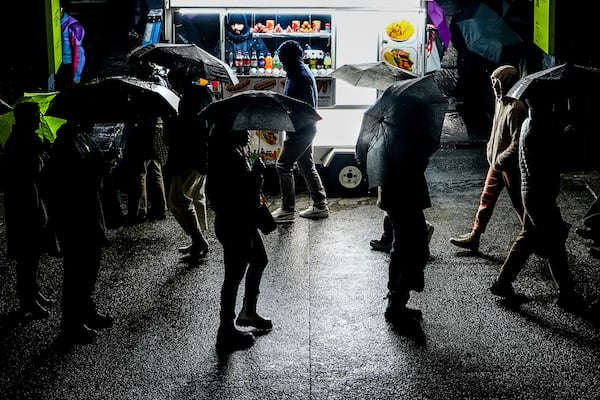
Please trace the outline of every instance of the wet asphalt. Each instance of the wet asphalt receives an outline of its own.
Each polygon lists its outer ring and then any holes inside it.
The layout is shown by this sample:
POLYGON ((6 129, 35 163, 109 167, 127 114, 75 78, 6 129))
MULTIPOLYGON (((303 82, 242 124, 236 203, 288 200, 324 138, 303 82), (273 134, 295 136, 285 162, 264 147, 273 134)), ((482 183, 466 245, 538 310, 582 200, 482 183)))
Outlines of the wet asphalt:
MULTIPOLYGON (((114 327, 102 332, 94 343, 67 351, 55 344, 60 322, 59 307, 52 307, 50 319, 25 322, 15 320, 14 265, 2 252, 0 262, 0 399, 126 399, 481 399, 599 399, 600 387, 600 328, 584 317, 565 312, 553 304, 557 294, 544 260, 532 256, 514 286, 530 300, 517 307, 504 304, 488 292, 490 286, 520 226, 505 192, 501 196, 477 255, 465 252, 449 244, 448 238, 470 230, 487 168, 483 141, 466 137, 455 115, 449 113, 440 149, 432 158, 427 174, 433 205, 425 214, 435 227, 424 292, 414 294, 408 304, 424 311, 422 323, 394 330, 384 319, 388 254, 370 250, 368 241, 380 237, 383 214, 371 196, 330 199, 331 217, 316 221, 297 218, 294 224, 283 225, 264 239, 270 260, 262 282, 258 311, 274 320, 274 330, 258 336, 254 347, 222 357, 214 350, 222 275, 222 250, 211 227, 207 234, 212 248, 206 262, 192 266, 182 262, 176 248, 187 243, 185 236, 171 215, 165 220, 124 227, 110 232, 112 246, 106 249, 96 293, 97 305, 115 317, 114 327)), ((567 171, 559 201, 565 220, 575 227, 600 188, 599 174, 567 171)), ((599 295, 600 262, 587 254, 587 242, 571 231, 568 240, 569 259, 578 289, 589 299, 599 295)), ((60 300, 62 272, 60 258, 44 257, 40 282, 45 293, 60 300)), ((309 205, 309 198, 302 192, 298 199, 299 209, 309 205)), ((276 192, 268 195, 273 209, 279 204, 276 192)), ((5 248, 3 226, 0 247, 5 248)))

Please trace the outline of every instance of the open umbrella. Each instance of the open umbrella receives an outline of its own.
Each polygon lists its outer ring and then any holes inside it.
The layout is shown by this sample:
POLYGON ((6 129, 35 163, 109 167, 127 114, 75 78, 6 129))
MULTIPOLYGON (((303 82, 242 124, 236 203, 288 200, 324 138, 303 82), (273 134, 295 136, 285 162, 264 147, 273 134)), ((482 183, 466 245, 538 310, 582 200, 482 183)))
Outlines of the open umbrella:
POLYGON ((416 78, 417 75, 406 70, 392 66, 385 62, 381 61, 377 62, 354 64, 347 64, 343 65, 331 72, 330 76, 343 80, 354 86, 360 87, 373 88, 381 90, 385 90, 391 85, 400 80, 407 79, 416 78))
POLYGON ((530 74, 522 78, 508 91, 507 96, 516 99, 522 99, 527 97, 534 91, 538 94, 550 93, 560 91, 565 95, 582 93, 584 87, 588 93, 592 90, 596 90, 600 89, 600 69, 577 65, 563 64, 530 74))
POLYGON ((496 63, 500 63, 504 52, 515 46, 521 45, 523 41, 502 17, 484 3, 475 1, 471 1, 462 12, 454 16, 457 25, 469 50, 483 57, 496 63))
MULTIPOLYGON (((67 120, 60 118, 49 112, 49 108, 56 96, 58 92, 26 92, 15 102, 14 106, 20 103, 27 102, 33 102, 39 104, 41 118, 40 127, 37 131, 40 138, 47 140, 52 143, 56 138, 56 132, 67 120)), ((0 143, 3 147, 10 134, 15 123, 14 112, 11 110, 0 115, 0 143)))
POLYGON ((53 114, 66 117, 65 118, 80 121, 105 122, 120 122, 127 121, 139 115, 151 117, 159 117, 167 118, 177 115, 179 96, 166 87, 152 82, 132 77, 117 76, 95 80, 88 83, 76 85, 58 95, 52 107, 53 114))
POLYGON ((129 63, 154 63, 162 66, 166 68, 178 71, 193 79, 204 78, 208 80, 212 80, 234 84, 239 82, 237 76, 228 65, 208 52, 193 44, 156 43, 136 48, 129 55, 129 63))
POLYGON ((302 101, 271 91, 248 90, 228 98, 211 103, 200 112, 200 116, 212 122, 226 121, 230 120, 232 124, 231 130, 258 130, 295 131, 299 130, 322 119, 312 106, 302 101))
POLYGON ((431 75, 402 81, 391 85, 382 95, 364 114, 356 146, 356 155, 358 163, 366 168, 370 187, 379 186, 383 184, 391 168, 400 163, 427 159, 439 148, 442 127, 448 103, 431 75))
POLYGON ((451 39, 451 32, 448 25, 443 8, 434 0, 427 0, 427 14, 432 23, 438 31, 440 37, 444 44, 444 48, 447 49, 450 43, 451 39))
POLYGON ((5 100, 0 99, 0 114, 3 114, 13 109, 13 107, 4 101, 5 100))

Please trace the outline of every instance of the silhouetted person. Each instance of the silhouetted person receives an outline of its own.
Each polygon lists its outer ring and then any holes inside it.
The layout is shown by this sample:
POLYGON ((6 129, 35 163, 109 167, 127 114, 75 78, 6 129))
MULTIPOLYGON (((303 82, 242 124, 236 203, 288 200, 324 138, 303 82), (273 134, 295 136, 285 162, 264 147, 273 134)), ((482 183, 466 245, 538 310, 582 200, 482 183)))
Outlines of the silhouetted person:
POLYGON ((479 248, 480 238, 485 231, 494 210, 497 200, 505 186, 518 217, 521 218, 523 211, 520 188, 520 176, 518 164, 518 146, 521 126, 526 116, 526 106, 522 101, 506 97, 507 92, 519 79, 519 72, 514 66, 504 65, 494 70, 490 77, 496 100, 494 116, 489 140, 487 146, 487 157, 489 166, 478 208, 472 228, 470 232, 455 238, 451 238, 450 242, 456 246, 476 252, 479 248))
POLYGON ((521 231, 515 239, 496 280, 490 289, 493 294, 513 299, 518 297, 511 284, 525 265, 529 256, 534 252, 547 258, 553 278, 559 290, 557 305, 571 311, 582 311, 582 299, 574 290, 574 284, 569 270, 566 247, 566 242, 570 225, 563 221, 556 199, 560 192, 560 162, 562 153, 560 147, 560 137, 564 128, 561 124, 561 117, 566 111, 561 107, 562 103, 554 98, 555 93, 544 91, 533 91, 528 100, 530 108, 529 116, 522 125, 519 146, 519 164, 521 176, 521 188, 524 211, 521 231))
POLYGON ((246 152, 246 147, 250 141, 248 131, 229 131, 226 121, 214 126, 210 136, 209 147, 209 168, 207 184, 207 192, 211 207, 215 214, 215 232, 218 240, 222 244, 225 270, 221 294, 220 324, 217 339, 217 349, 224 351, 246 348, 252 345, 255 339, 252 333, 239 330, 234 324, 237 293, 241 280, 245 277, 245 289, 243 307, 236 320, 237 324, 243 326, 250 326, 260 329, 272 329, 272 321, 257 314, 256 309, 260 284, 263 272, 269 261, 256 222, 256 211, 262 201, 261 191, 263 180, 262 173, 264 165, 259 157, 252 166, 246 152))
MULTIPOLYGON (((273 216, 278 222, 293 222, 295 217, 295 186, 293 169, 295 162, 304 179, 311 197, 312 205, 307 209, 298 214, 302 217, 316 219, 328 217, 329 213, 327 197, 324 187, 315 165, 313 155, 313 141, 317 132, 316 125, 314 123, 294 132, 287 132, 281 153, 276 163, 276 169, 279 179, 282 202, 281 207, 272 212, 273 216)), ((278 49, 278 53, 283 66, 287 72, 287 77, 283 94, 307 103, 316 109, 318 99, 316 81, 308 66, 303 62, 303 50, 297 41, 289 40, 281 44, 278 49)))
POLYGON ((215 99, 208 86, 189 88, 182 96, 179 105, 179 114, 172 128, 168 130, 169 155, 165 170, 169 176, 170 184, 168 192, 168 207, 183 230, 191 239, 191 244, 180 248, 179 251, 188 255, 188 260, 193 262, 205 257, 209 250, 209 245, 203 233, 207 228, 207 214, 205 192, 205 188, 208 165, 208 144, 209 126, 207 121, 200 118, 197 114, 215 99))
POLYGON ((8 255, 16 260, 17 295, 19 301, 20 313, 27 317, 40 318, 48 318, 49 314, 45 307, 53 302, 40 293, 37 280, 40 259, 45 238, 44 229, 48 222, 47 210, 42 193, 42 175, 48 157, 44 145, 36 132, 40 124, 40 110, 36 103, 25 102, 17 105, 14 110, 15 124, 5 146, 5 161, 4 202, 8 255))
POLYGON ((135 123, 126 124, 126 144, 124 152, 124 159, 130 176, 128 192, 128 198, 127 217, 130 224, 142 222, 147 218, 151 220, 161 220, 166 218, 167 203, 165 185, 163 177, 162 166, 166 160, 166 156, 163 123, 161 118, 137 115, 135 123))
POLYGON ((67 343, 91 343, 97 335, 96 330, 109 327, 114 320, 111 316, 98 311, 93 296, 100 266, 103 246, 108 245, 100 193, 103 178, 107 172, 108 166, 100 150, 88 134, 87 127, 82 127, 72 122, 68 122, 59 129, 52 151, 48 168, 50 183, 49 187, 50 215, 54 222, 64 259, 61 336, 67 343))

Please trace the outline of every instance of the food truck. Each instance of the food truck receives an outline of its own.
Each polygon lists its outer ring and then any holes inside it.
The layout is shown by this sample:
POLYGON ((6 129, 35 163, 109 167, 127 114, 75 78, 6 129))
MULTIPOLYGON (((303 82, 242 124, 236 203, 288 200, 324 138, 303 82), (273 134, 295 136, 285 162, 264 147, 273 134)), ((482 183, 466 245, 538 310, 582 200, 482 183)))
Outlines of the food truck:
MULTIPOLYGON (((285 84, 285 72, 277 63, 275 51, 282 42, 289 39, 297 40, 304 49, 304 59, 315 76, 318 88, 318 112, 323 118, 317 124, 317 135, 314 142, 314 157, 328 190, 343 195, 360 195, 366 193, 365 173, 356 164, 354 152, 364 110, 374 103, 380 93, 377 89, 357 87, 329 75, 335 68, 347 64, 384 61, 397 68, 407 69, 418 76, 425 74, 426 0, 400 0, 392 2, 385 0, 306 0, 302 2, 287 0, 256 0, 251 2, 236 0, 170 0, 165 3, 165 40, 172 43, 194 43, 229 64, 238 75, 239 84, 213 84, 218 96, 225 98, 250 89, 282 92, 285 84), (229 22, 240 16, 244 16, 250 30, 248 34, 257 47, 262 41, 269 54, 233 54, 228 45, 229 22)), ((274 163, 281 149, 285 132, 272 132, 256 131, 256 141, 252 140, 254 151, 261 154, 267 163, 274 163)))

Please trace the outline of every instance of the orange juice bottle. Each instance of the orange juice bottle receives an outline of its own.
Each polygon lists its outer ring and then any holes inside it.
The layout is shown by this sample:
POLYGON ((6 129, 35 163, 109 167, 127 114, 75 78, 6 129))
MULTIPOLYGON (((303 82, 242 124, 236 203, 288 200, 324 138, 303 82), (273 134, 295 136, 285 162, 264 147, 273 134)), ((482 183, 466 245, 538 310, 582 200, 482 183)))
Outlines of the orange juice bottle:
POLYGON ((273 67, 273 58, 270 52, 268 52, 265 58, 265 69, 272 69, 273 67))

